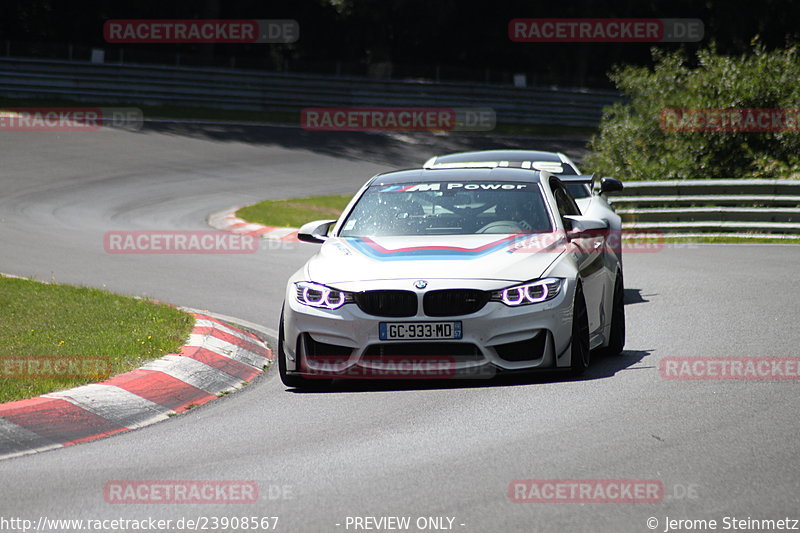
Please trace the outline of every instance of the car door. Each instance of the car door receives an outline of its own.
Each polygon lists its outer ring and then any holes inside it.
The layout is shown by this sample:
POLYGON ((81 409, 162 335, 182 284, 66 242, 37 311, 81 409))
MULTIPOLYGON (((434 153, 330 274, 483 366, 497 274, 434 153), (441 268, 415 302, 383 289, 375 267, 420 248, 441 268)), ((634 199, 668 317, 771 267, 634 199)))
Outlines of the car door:
MULTIPOLYGON (((605 288, 608 274, 603 255, 603 251, 605 247, 605 232, 591 232, 571 239, 571 252, 576 258, 583 286, 584 295, 586 302, 590 334, 599 334, 605 321, 604 300, 605 288)), ((574 199, 559 180, 553 176, 550 184, 562 222, 565 228, 571 228, 570 221, 563 217, 582 214, 574 199)))

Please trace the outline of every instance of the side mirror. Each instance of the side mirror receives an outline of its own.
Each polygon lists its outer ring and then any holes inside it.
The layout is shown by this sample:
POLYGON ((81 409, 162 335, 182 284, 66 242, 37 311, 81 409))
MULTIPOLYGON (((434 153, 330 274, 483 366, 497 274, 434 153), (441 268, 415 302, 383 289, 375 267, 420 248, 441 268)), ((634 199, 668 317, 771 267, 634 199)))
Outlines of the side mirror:
POLYGON ((623 190, 623 186, 622 182, 614 178, 608 177, 603 177, 600 181, 599 193, 602 194, 613 192, 618 192, 623 190))
POLYGON ((568 239, 587 236, 587 234, 596 233, 607 230, 609 226, 607 222, 600 219, 596 219, 584 216, 572 215, 563 216, 568 239))
POLYGON ((310 243, 323 243, 328 237, 328 232, 333 224, 337 221, 334 220, 317 220, 304 224, 298 231, 298 240, 310 243))

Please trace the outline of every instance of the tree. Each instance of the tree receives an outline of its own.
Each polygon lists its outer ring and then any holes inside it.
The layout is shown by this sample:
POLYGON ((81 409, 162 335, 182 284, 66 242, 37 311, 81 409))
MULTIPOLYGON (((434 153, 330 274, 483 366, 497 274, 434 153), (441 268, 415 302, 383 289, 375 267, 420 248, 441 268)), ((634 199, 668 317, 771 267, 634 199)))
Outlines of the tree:
POLYGON ((667 53, 653 48, 653 67, 625 66, 614 69, 610 77, 630 102, 617 104, 607 109, 601 122, 599 134, 592 139, 589 165, 597 172, 629 180, 662 179, 762 177, 767 178, 800 178, 800 125, 791 122, 800 107, 800 57, 795 46, 769 51, 755 42, 748 53, 732 56, 718 54, 714 46, 699 51, 693 58, 682 52, 667 53), (738 124, 735 117, 753 118, 747 109, 786 109, 782 116, 778 111, 770 116, 789 118, 782 123, 771 122, 767 127, 789 131, 743 132, 745 123, 738 124), (699 128, 713 131, 695 131, 700 124, 699 120, 717 120, 699 128), (679 109, 700 111, 678 113, 679 109), (735 121, 726 126, 724 120, 735 121), (719 109, 736 111, 714 112, 719 109))

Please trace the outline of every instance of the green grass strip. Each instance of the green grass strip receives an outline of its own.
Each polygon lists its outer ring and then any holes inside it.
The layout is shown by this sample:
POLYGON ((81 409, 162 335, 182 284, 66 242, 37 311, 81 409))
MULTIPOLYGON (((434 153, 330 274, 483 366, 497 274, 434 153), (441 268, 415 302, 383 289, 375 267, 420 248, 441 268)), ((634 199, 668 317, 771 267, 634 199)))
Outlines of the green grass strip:
POLYGON ((352 197, 351 195, 340 195, 336 196, 321 196, 297 199, 277 200, 266 200, 253 205, 237 210, 237 216, 249 222, 278 227, 299 227, 308 222, 319 219, 337 219, 352 197))
POLYGON ((0 402, 12 401, 102 380, 106 376, 86 376, 84 372, 69 378, 52 379, 50 374, 19 373, 20 366, 52 357, 70 361, 103 360, 111 375, 134 369, 148 361, 176 351, 184 344, 193 327, 194 319, 190 314, 164 304, 113 294, 96 289, 46 283, 0 276, 0 402))

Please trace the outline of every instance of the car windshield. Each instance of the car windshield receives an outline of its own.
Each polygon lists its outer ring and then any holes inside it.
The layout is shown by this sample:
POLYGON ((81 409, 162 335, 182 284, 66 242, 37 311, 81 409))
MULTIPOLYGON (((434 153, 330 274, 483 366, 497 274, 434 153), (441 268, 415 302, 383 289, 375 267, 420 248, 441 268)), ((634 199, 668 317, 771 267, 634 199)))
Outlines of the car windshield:
POLYGON ((471 182, 454 182, 412 183, 370 186, 362 195, 346 219, 339 234, 344 237, 428 235, 499 234, 552 232, 552 224, 538 184, 513 182, 471 182))

